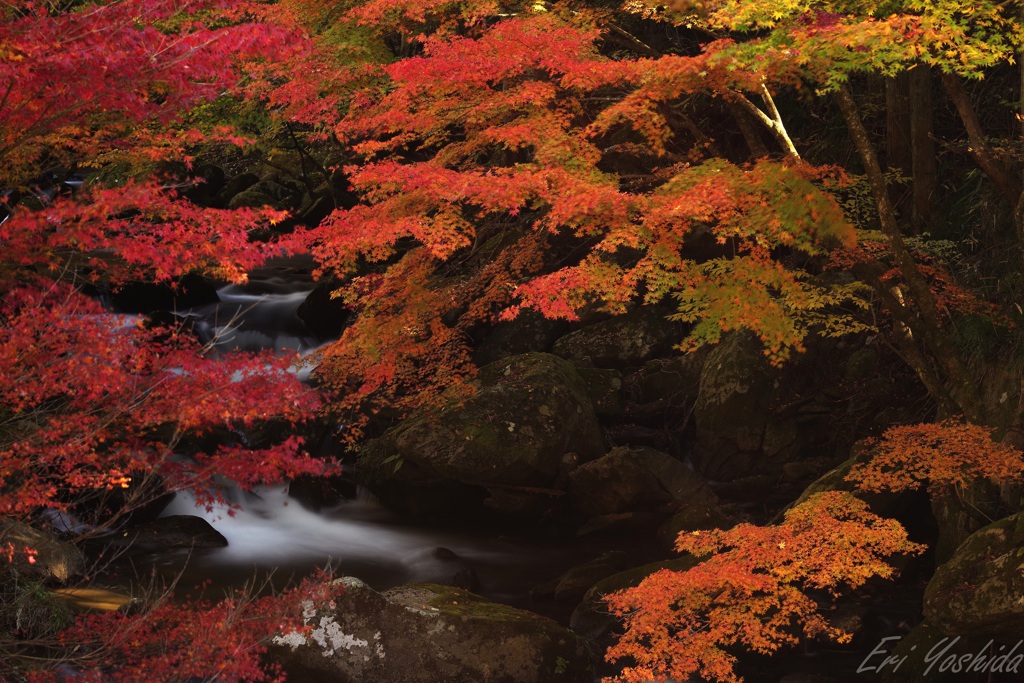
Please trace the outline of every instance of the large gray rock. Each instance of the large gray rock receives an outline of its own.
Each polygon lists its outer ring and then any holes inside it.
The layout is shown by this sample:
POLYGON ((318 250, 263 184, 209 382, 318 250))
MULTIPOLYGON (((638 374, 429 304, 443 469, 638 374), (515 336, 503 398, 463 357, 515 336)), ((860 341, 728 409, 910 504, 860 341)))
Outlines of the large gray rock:
POLYGON ((714 503, 717 497, 698 475, 681 462, 667 454, 647 448, 618 447, 597 460, 580 465, 569 474, 570 494, 576 507, 587 515, 598 516, 630 511, 657 510, 682 503, 693 504, 714 503))
POLYGON ((506 606, 491 603, 463 590, 427 584, 405 586, 378 593, 359 580, 348 577, 334 582, 340 593, 329 604, 307 604, 304 614, 307 624, 313 627, 309 634, 289 633, 275 637, 268 656, 282 665, 292 680, 329 680, 335 683, 364 683, 377 680, 392 683, 438 683, 470 681, 485 683, 589 683, 594 680, 593 664, 585 642, 552 620, 506 606))
MULTIPOLYGON (((583 381, 571 364, 550 354, 534 353, 509 358, 481 368, 477 393, 460 403, 437 409, 419 411, 364 447, 360 462, 369 478, 370 487, 386 501, 417 513, 431 513, 432 507, 448 505, 461 510, 474 503, 474 497, 464 487, 491 492, 496 502, 509 501, 509 494, 545 495, 556 492, 564 479, 564 455, 575 452, 577 463, 592 459, 604 453, 603 438, 583 381)), ((518 498, 507 506, 513 514, 522 502, 518 498)))
POLYGON ((638 365, 649 359, 666 352, 683 338, 681 326, 668 320, 666 311, 651 307, 643 307, 605 321, 586 326, 559 339, 553 346, 553 353, 578 363, 615 368, 638 365))
POLYGON ((697 469, 711 479, 727 480, 758 472, 770 471, 772 465, 780 466, 798 453, 800 448, 799 432, 795 420, 777 415, 775 410, 780 394, 779 372, 768 363, 758 342, 750 334, 732 334, 709 354, 701 372, 699 394, 695 406, 698 447, 693 457, 697 469))
POLYGON ((923 612, 928 622, 950 633, 1012 638, 1019 638, 1024 631, 1024 513, 1019 513, 989 525, 972 534, 959 546, 951 559, 938 567, 925 591, 923 612))

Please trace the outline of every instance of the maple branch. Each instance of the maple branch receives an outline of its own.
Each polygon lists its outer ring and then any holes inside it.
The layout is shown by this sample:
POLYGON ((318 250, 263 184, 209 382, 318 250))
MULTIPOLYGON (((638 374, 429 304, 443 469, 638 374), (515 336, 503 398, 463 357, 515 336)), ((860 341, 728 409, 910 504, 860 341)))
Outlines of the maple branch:
MULTIPOLYGON (((335 208, 338 206, 338 202, 331 179, 331 174, 319 161, 309 154, 307 150, 301 143, 297 136, 291 123, 286 121, 285 127, 296 149, 303 160, 308 160, 311 165, 322 173, 325 177, 329 195, 335 208)), ((305 165, 303 162, 302 167, 303 181, 312 195, 314 190, 306 172, 305 165)))
POLYGON ((607 25, 612 32, 621 38, 620 44, 630 47, 640 53, 656 59, 662 57, 662 54, 657 50, 651 47, 630 33, 610 21, 607 25))
POLYGON ((786 130, 784 123, 771 95, 765 84, 760 85, 760 94, 771 115, 767 114, 760 108, 748 99, 741 91, 730 91, 736 102, 752 114, 765 125, 788 154, 798 160, 801 158, 786 130))
POLYGON ((713 155, 721 157, 723 155, 715 143, 713 138, 708 137, 697 125, 689 115, 679 107, 672 107, 672 113, 678 118, 684 129, 688 131, 695 139, 698 145, 705 146, 713 155))
POLYGON ((6 88, 0 101, 0 112, 6 107, 7 101, 15 85, 15 81, 12 79, 9 80, 6 88))
POLYGON ((745 110, 736 104, 738 103, 728 99, 727 104, 733 117, 736 122, 753 158, 760 158, 768 155, 768 150, 748 116, 745 110))
POLYGON ((953 74, 942 73, 942 82, 965 127, 970 145, 968 151, 979 167, 993 182, 1004 196, 1015 206, 1022 193, 1021 179, 1005 166, 988 144, 980 121, 960 78, 953 74))

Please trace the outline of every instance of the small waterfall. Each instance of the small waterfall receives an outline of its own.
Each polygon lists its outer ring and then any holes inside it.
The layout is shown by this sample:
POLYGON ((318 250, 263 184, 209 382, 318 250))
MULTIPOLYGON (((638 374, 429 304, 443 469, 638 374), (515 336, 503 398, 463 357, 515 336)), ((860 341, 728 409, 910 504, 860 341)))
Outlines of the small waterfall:
MULTIPOLYGON (((314 513, 289 496, 287 485, 265 486, 246 492, 227 481, 221 493, 226 503, 209 509, 198 505, 190 492, 179 493, 162 515, 195 515, 204 518, 229 541, 227 546, 183 558, 173 553, 149 559, 163 570, 182 571, 188 579, 215 579, 229 585, 251 580, 253 575, 278 570, 285 576, 301 575, 329 563, 336 573, 357 576, 380 589, 411 582, 460 583, 469 575, 479 582, 479 591, 494 600, 524 604, 530 588, 579 561, 580 549, 538 539, 500 539, 483 532, 449 531, 416 526, 398 518, 365 492, 314 513)), ((201 342, 211 345, 213 352, 271 350, 309 355, 321 344, 298 316, 298 309, 310 292, 310 284, 271 277, 242 286, 228 286, 218 289, 219 302, 185 312, 201 342)), ((313 368, 300 362, 293 370, 306 380, 313 368)))
POLYGON ((480 537, 404 526, 370 495, 365 493, 318 512, 311 511, 289 496, 287 485, 259 487, 249 492, 229 486, 222 493, 227 502, 209 509, 196 503, 194 496, 187 492, 178 494, 161 515, 193 515, 203 517, 228 540, 228 546, 207 552, 190 560, 190 570, 220 574, 235 572, 241 577, 253 569, 283 568, 300 571, 330 563, 339 573, 356 575, 380 587, 412 582, 449 582, 462 569, 513 564, 520 553, 507 551, 480 537))
POLYGON ((192 320, 194 330, 202 343, 209 344, 218 352, 237 350, 249 351, 272 350, 277 352, 292 351, 306 354, 318 347, 319 343, 307 329, 297 313, 299 307, 309 294, 308 289, 286 293, 251 294, 233 285, 218 289, 219 302, 191 310, 184 316, 192 320))

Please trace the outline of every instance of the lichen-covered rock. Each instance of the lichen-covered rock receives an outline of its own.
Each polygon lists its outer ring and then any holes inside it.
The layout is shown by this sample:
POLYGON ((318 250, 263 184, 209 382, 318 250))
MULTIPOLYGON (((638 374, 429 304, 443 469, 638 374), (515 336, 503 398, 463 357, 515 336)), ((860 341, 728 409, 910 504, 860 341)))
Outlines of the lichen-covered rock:
POLYGON ((591 400, 596 415, 600 418, 619 418, 623 413, 623 407, 621 399, 621 392, 623 384, 622 375, 617 370, 588 367, 579 367, 578 372, 583 380, 587 393, 591 400))
POLYGON ((460 683, 464 681, 487 683, 590 683, 594 677, 591 656, 584 641, 549 619, 499 604, 490 603, 464 590, 427 584, 403 586, 379 594, 359 580, 349 577, 334 582, 341 591, 328 605, 305 604, 305 622, 314 628, 309 634, 287 633, 275 638, 268 654, 295 680, 328 680, 338 683, 364 683, 372 680, 393 683, 460 683))
POLYGON ((1024 513, 1019 513, 989 525, 972 534, 959 546, 951 559, 938 567, 924 593, 924 615, 928 621, 950 633, 1018 638, 1024 631, 1024 513))
POLYGON ((536 494, 538 489, 555 491, 564 477, 563 455, 572 451, 582 463, 604 453, 603 439, 585 386, 572 364, 550 354, 534 353, 509 358, 481 368, 478 391, 460 404, 417 412, 363 448, 360 463, 369 478, 370 488, 387 502, 417 513, 431 513, 433 507, 447 505, 463 510, 483 500, 478 492, 487 490, 536 494), (476 497, 466 487, 476 488, 476 497))
POLYGON ((580 465, 569 474, 570 494, 576 507, 586 515, 597 516, 630 511, 657 510, 669 505, 682 503, 695 504, 715 502, 716 496, 697 474, 680 461, 664 453, 647 448, 618 447, 597 460, 580 465))
POLYGON ((651 307, 642 307, 608 320, 588 325, 559 339, 553 346, 553 353, 577 363, 614 368, 640 365, 647 360, 666 352, 683 338, 681 327, 666 318, 666 311, 651 307))

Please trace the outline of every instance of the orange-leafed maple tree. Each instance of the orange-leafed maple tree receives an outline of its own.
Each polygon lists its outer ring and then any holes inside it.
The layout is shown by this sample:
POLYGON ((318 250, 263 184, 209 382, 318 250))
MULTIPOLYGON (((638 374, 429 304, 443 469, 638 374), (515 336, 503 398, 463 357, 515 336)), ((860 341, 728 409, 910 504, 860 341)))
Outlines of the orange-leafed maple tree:
POLYGON ((869 442, 866 446, 872 450, 869 462, 854 465, 847 476, 848 480, 856 482, 860 489, 870 491, 901 491, 926 486, 930 488, 952 487, 963 490, 979 479, 986 479, 999 484, 1018 483, 1024 475, 1024 453, 1010 444, 993 441, 991 428, 954 421, 948 422, 899 426, 888 429, 880 439, 869 442))
POLYGON ((910 541, 900 523, 871 514, 866 504, 848 493, 828 492, 813 495, 787 512, 783 522, 774 526, 739 525, 731 529, 680 533, 676 549, 705 559, 688 571, 661 570, 645 578, 638 586, 606 596, 610 609, 624 620, 624 635, 607 651, 607 659, 627 663, 617 680, 634 682, 669 679, 686 680, 695 673, 706 679, 736 683, 740 680, 734 671, 740 649, 768 654, 805 637, 823 636, 844 642, 850 635, 829 624, 819 594, 836 597, 844 591, 857 588, 873 577, 891 578, 895 570, 885 559, 897 553, 919 553, 924 547, 910 541))

